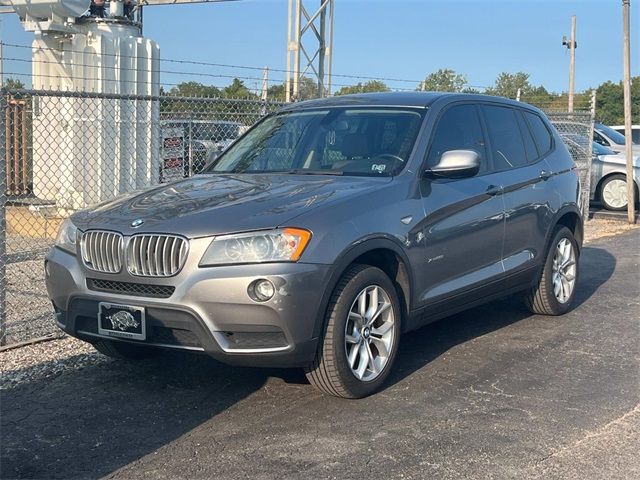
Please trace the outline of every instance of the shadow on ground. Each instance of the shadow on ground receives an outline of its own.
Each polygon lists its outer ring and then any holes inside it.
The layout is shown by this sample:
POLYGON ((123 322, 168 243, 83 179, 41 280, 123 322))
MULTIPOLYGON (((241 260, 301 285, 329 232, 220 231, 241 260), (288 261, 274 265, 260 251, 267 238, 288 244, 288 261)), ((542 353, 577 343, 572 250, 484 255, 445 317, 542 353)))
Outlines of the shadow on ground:
MULTIPOLYGON (((2 392, 0 427, 2 432, 1 461, 1 478, 93 478, 105 476, 179 438, 231 407, 243 409, 243 401, 251 403, 250 395, 261 389, 269 377, 279 377, 292 384, 304 383, 304 376, 298 371, 265 370, 225 366, 207 357, 170 352, 156 359, 136 364, 107 361, 50 379, 31 381, 2 392)), ((480 307, 435 323, 403 337, 399 356, 387 388, 391 387, 455 346, 510 325, 531 316, 516 296, 480 307)), ((588 247, 583 250, 577 304, 587 301, 614 272, 616 259, 604 249, 588 247)), ((293 392, 282 396, 315 395, 309 387, 301 387, 303 392, 293 392)), ((318 396, 309 407, 322 410, 323 398, 318 396)))

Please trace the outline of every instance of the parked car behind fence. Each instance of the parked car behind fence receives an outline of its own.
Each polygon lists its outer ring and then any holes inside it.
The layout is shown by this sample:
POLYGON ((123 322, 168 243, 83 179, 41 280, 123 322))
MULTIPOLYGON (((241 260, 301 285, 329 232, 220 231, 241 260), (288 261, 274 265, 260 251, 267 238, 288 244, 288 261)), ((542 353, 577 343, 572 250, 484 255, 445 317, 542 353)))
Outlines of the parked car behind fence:
POLYGON ((161 182, 177 178, 176 173, 182 166, 181 177, 186 177, 199 173, 203 169, 207 162, 212 160, 235 140, 240 136, 242 126, 239 122, 215 120, 171 119, 161 120, 161 134, 163 139, 171 139, 172 145, 180 143, 183 149, 175 152, 173 148, 168 149, 168 153, 163 155, 160 174, 161 182))
MULTIPOLYGON (((634 144, 639 145, 640 145, 640 125, 632 125, 632 140, 634 144)), ((625 126, 623 125, 616 125, 609 128, 611 128, 619 133, 623 135, 625 135, 625 126)))

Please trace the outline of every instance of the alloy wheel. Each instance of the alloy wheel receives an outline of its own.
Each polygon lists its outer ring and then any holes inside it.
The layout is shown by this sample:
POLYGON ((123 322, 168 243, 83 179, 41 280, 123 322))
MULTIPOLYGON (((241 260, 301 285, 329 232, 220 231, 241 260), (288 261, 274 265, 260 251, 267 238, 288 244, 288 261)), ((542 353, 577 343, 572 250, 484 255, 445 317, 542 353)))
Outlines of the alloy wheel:
POLYGON ((363 381, 372 381, 381 374, 388 362, 394 340, 396 325, 394 312, 390 297, 384 289, 376 285, 369 285, 359 293, 351 306, 345 328, 345 347, 348 364, 356 378, 363 381))
POLYGON ((559 303, 565 304, 571 298, 575 285, 577 269, 575 250, 570 240, 563 237, 557 244, 554 255, 552 269, 552 278, 554 294, 559 303))

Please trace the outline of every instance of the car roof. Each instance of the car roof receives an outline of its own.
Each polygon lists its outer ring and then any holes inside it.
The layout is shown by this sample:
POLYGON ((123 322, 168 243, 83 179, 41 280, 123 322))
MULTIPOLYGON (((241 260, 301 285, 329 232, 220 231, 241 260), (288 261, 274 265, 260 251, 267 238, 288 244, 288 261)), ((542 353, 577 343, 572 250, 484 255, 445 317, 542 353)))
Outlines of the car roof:
POLYGON ((286 106, 280 111, 290 111, 321 108, 359 106, 387 106, 410 107, 426 108, 441 99, 446 98, 452 102, 463 100, 489 101, 522 107, 528 107, 534 110, 539 110, 530 105, 501 97, 477 94, 457 93, 429 92, 411 91, 413 92, 396 92, 368 93, 344 95, 298 102, 286 106))
POLYGON ((182 119, 164 119, 160 121, 166 123, 180 123, 203 124, 215 124, 236 125, 240 125, 240 123, 235 121, 213 120, 194 120, 187 118, 182 119))

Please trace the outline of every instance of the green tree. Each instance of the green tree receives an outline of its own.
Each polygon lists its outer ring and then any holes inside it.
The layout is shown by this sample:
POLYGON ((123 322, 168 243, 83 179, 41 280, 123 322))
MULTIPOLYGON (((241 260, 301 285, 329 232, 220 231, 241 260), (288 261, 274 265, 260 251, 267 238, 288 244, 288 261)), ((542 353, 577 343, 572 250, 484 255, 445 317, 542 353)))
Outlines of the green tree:
POLYGON ((21 81, 19 79, 15 79, 10 77, 5 80, 4 85, 6 88, 15 90, 19 89, 23 89, 25 88, 25 84, 21 81))
POLYGON ((300 80, 298 86, 298 96, 297 100, 300 101, 318 98, 318 86, 317 82, 312 79, 308 77, 303 76, 300 80))
MULTIPOLYGON (((316 81, 309 77, 303 76, 298 83, 298 94, 295 100, 300 101, 308 100, 318 98, 318 86, 316 81)), ((285 84, 275 84, 267 88, 267 96, 269 100, 282 101, 286 100, 286 88, 285 84)), ((293 99, 293 92, 291 92, 291 96, 293 99)))
MULTIPOLYGON (((624 99, 622 82, 615 83, 610 81, 607 81, 596 88, 596 116, 598 120, 606 124, 613 125, 624 123, 624 99)), ((631 89, 632 123, 636 124, 640 122, 640 76, 636 76, 631 79, 632 84, 631 89)))
POLYGON ((243 98, 241 99, 255 98, 256 96, 244 83, 243 81, 235 77, 230 85, 222 89, 222 96, 229 98, 243 98))
POLYGON ((267 92, 267 98, 270 100, 284 101, 286 98, 285 93, 286 89, 284 84, 276 84, 268 87, 267 92))
POLYGON ((390 90, 388 86, 383 82, 378 80, 371 80, 364 83, 360 82, 358 84, 351 86, 344 86, 334 94, 336 95, 341 95, 361 93, 386 92, 390 90))
POLYGON ((172 87, 169 91, 169 95, 185 97, 216 97, 220 96, 220 89, 214 86, 210 86, 194 81, 184 82, 172 87))
POLYGON ((501 96, 513 99, 516 98, 518 89, 521 89, 521 95, 527 95, 531 92, 533 88, 529 81, 529 74, 522 72, 518 72, 514 74, 502 72, 497 78, 493 87, 487 88, 486 93, 490 95, 501 96))
POLYGON ((446 92, 461 92, 467 83, 467 79, 465 75, 461 74, 457 74, 453 69, 440 69, 429 74, 418 88, 420 90, 446 92))

